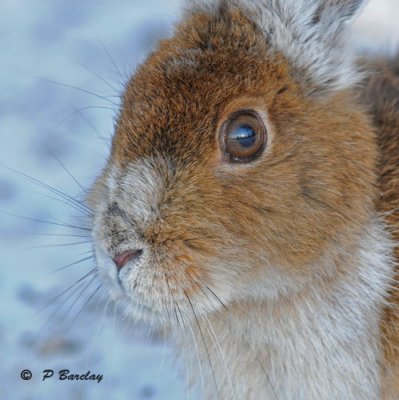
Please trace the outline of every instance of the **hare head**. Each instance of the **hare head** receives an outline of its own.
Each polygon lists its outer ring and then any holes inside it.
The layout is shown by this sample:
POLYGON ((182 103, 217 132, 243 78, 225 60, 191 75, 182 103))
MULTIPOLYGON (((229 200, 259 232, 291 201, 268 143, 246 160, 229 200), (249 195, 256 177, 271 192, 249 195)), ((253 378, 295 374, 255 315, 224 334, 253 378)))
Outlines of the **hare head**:
POLYGON ((359 77, 344 43, 348 25, 363 1, 345 0, 262 0, 255 2, 234 0, 192 3, 172 38, 161 41, 158 47, 138 69, 126 87, 107 166, 91 190, 89 201, 94 210, 93 237, 99 267, 113 294, 137 316, 169 324, 198 314, 212 312, 236 301, 261 298, 270 299, 299 291, 319 279, 332 279, 340 273, 338 259, 351 256, 351 250, 372 214, 374 197, 376 151, 373 132, 361 107, 356 104, 353 86, 359 77))

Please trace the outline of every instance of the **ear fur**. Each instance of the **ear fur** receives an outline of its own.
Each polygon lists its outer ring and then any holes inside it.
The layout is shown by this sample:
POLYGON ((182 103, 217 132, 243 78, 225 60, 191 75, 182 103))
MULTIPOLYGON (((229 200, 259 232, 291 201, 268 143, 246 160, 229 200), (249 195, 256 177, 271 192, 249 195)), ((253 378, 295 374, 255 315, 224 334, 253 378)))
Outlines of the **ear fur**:
POLYGON ((203 11, 218 15, 232 9, 241 9, 263 33, 269 45, 275 50, 280 52, 287 58, 298 81, 303 83, 310 92, 319 92, 327 89, 334 90, 343 89, 355 83, 359 78, 353 63, 353 57, 349 48, 345 44, 350 23, 361 7, 366 1, 362 0, 219 0, 196 0, 190 2, 185 9, 190 13, 198 11, 203 11))

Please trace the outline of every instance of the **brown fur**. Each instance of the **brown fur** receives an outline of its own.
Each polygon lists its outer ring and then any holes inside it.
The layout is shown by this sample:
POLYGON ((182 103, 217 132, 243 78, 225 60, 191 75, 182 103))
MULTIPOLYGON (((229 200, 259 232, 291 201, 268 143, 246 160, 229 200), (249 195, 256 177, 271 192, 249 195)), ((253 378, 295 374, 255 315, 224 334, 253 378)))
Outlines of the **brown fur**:
MULTIPOLYGON (((375 62, 368 68, 372 71, 364 86, 363 94, 372 114, 374 124, 377 129, 377 137, 380 150, 379 177, 381 196, 377 206, 379 210, 385 214, 396 245, 395 254, 396 262, 399 263, 399 56, 396 60, 375 62)), ((390 306, 385 309, 384 315, 381 326, 384 336, 384 348, 385 358, 384 365, 388 379, 392 381, 399 394, 399 266, 395 276, 396 281, 388 299, 390 306)))
MULTIPOLYGON (((205 14, 197 14, 180 27, 174 38, 162 42, 159 48, 136 73, 126 90, 124 106, 118 125, 113 147, 113 160, 122 165, 142 157, 166 154, 176 163, 176 167, 190 170, 189 177, 196 177, 196 187, 201 193, 187 193, 187 199, 180 193, 174 199, 175 208, 180 198, 185 204, 194 202, 199 207, 198 198, 204 199, 203 205, 210 220, 218 220, 231 209, 224 223, 235 237, 247 237, 248 224, 252 226, 254 236, 249 239, 264 242, 263 232, 269 232, 267 247, 270 262, 302 268, 322 254, 332 237, 348 246, 353 242, 353 231, 358 231, 369 215, 374 195, 372 187, 374 183, 373 170, 375 155, 372 134, 362 110, 352 102, 351 93, 342 93, 328 100, 328 105, 316 99, 306 97, 290 75, 289 66, 281 55, 269 53, 264 38, 240 12, 219 19, 205 14), (250 104, 257 103, 258 107, 267 109, 276 135, 271 146, 271 154, 247 173, 246 168, 234 169, 219 167, 216 132, 225 115, 237 107, 237 102, 250 104), (230 199, 249 197, 252 202, 235 211, 230 199), (266 227, 259 220, 259 213, 267 216, 266 227), (311 232, 308 228, 309 223, 315 227, 311 232), (244 208, 247 215, 238 215, 244 208), (264 183, 260 189, 258 183, 261 179, 264 183), (213 171, 216 167, 219 173, 215 176, 213 171), (348 225, 348 219, 357 222, 348 225), (253 192, 248 197, 247 188, 253 192)), ((202 225, 203 216, 192 213, 190 226, 202 225)), ((171 221, 170 226, 179 227, 177 221, 171 221)))

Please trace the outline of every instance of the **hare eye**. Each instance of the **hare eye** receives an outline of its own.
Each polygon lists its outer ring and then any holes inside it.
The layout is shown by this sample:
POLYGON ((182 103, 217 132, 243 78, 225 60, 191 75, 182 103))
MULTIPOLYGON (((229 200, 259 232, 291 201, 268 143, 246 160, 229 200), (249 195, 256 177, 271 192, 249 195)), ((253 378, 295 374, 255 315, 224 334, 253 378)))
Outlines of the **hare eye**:
POLYGON ((244 110, 232 114, 222 127, 222 144, 225 155, 230 162, 248 162, 253 160, 261 154, 265 146, 267 131, 259 115, 251 110, 244 110))

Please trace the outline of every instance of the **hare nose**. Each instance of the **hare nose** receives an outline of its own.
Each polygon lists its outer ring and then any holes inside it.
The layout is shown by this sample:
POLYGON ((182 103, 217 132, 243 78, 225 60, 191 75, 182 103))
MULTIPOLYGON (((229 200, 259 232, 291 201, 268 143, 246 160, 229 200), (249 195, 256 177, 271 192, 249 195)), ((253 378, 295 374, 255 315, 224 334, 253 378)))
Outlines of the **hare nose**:
POLYGON ((137 261, 141 256, 143 252, 144 251, 140 249, 137 249, 133 250, 128 250, 116 255, 113 259, 113 261, 115 264, 118 270, 120 270, 130 261, 137 261))

